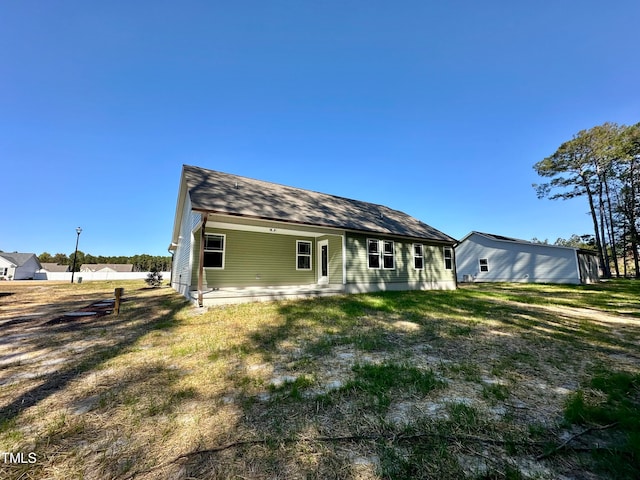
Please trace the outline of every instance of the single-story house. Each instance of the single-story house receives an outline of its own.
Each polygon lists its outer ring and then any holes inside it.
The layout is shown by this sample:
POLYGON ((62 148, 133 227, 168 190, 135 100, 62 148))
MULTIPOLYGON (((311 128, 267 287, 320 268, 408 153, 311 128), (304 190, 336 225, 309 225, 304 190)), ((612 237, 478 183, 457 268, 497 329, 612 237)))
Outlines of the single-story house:
POLYGON ((20 253, 16 252, 12 253, 8 253, 0 252, 0 280, 18 280, 33 279, 37 270, 41 269, 41 266, 37 256, 32 253, 20 253))
POLYGON ((573 284, 599 282, 599 266, 597 252, 589 250, 536 243, 494 234, 472 231, 455 245, 455 251, 457 278, 459 282, 529 282, 552 283, 568 283, 573 284))
POLYGON ((416 289, 456 289, 455 266, 453 255, 455 239, 404 213, 384 206, 191 166, 183 165, 170 250, 173 255, 171 284, 176 290, 201 305, 343 293, 416 289))
POLYGON ((124 273, 133 271, 133 264, 82 264, 80 268, 80 272, 119 272, 124 273))

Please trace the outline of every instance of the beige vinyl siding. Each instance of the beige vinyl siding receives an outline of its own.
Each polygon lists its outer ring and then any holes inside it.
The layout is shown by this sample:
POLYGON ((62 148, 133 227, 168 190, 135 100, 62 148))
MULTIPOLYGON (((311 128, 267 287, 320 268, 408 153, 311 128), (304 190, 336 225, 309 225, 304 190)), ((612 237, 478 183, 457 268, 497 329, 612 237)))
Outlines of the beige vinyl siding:
POLYGON ((351 234, 346 239, 347 251, 347 283, 354 284, 374 283, 379 284, 412 284, 420 282, 438 282, 445 281, 450 282, 454 280, 454 271, 445 270, 444 263, 443 245, 432 245, 413 240, 405 240, 387 236, 351 234), (388 240, 394 241, 394 249, 395 269, 368 269, 367 246, 367 239, 388 240), (418 243, 423 244, 424 269, 418 270, 414 268, 413 244, 418 243))
MULTIPOLYGON (((267 233, 211 228, 207 227, 206 233, 225 235, 226 239, 224 249, 224 269, 205 268, 205 284, 207 288, 213 288, 259 286, 301 285, 317 283, 316 260, 316 243, 314 238, 304 236, 271 234, 267 233), (312 242, 311 270, 296 270, 296 243, 297 239, 312 242)), ((198 259, 201 239, 199 230, 195 235, 194 244, 194 264, 192 284, 197 286, 198 270, 198 259)))

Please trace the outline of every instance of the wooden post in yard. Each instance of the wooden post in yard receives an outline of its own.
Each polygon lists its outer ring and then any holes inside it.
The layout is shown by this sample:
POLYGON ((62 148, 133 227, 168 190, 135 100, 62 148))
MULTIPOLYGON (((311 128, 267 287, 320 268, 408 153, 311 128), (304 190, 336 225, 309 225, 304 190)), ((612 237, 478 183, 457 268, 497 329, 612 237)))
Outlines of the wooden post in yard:
POLYGON ((116 315, 119 315, 120 306, 121 300, 124 290, 124 288, 115 288, 115 300, 114 311, 116 315))

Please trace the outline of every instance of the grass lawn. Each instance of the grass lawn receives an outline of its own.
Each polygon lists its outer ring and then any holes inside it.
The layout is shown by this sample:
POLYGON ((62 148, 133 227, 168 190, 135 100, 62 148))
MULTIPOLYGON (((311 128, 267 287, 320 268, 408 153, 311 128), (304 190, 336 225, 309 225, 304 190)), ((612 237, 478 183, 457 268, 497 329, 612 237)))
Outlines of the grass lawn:
POLYGON ((394 292, 239 305, 202 310, 191 306, 169 288, 146 289, 144 282, 87 282, 81 285, 0 281, 0 455, 0 478, 101 479, 227 478, 242 479, 403 479, 640 478, 640 282, 619 280, 591 286, 511 284, 471 284, 454 291, 394 292), (61 314, 113 296, 114 287, 126 288, 120 314, 70 320, 61 314))

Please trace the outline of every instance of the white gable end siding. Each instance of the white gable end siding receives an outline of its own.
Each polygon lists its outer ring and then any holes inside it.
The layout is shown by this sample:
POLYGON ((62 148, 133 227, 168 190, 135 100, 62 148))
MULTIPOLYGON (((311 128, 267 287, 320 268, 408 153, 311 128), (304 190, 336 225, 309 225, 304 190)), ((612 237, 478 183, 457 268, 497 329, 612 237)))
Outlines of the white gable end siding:
POLYGON ((475 281, 518 282, 580 283, 580 279, 576 253, 573 249, 542 245, 503 241, 495 241, 483 236, 472 234, 456 248, 457 275, 460 282, 471 279, 475 281), (487 259, 489 272, 480 272, 479 259, 487 259))
POLYGON ((33 256, 26 262, 15 270, 14 279, 17 280, 28 279, 32 279, 35 277, 35 273, 40 267, 35 256, 33 256))
POLYGON ((0 256, 0 279, 8 279, 9 277, 13 278, 15 273, 15 265, 6 259, 0 256), (4 273, 6 269, 6 274, 4 273))
POLYGON ((201 214, 192 212, 192 204, 187 194, 184 204, 178 244, 173 259, 172 272, 173 282, 172 287, 182 294, 187 296, 191 286, 193 231, 201 221, 201 214))

